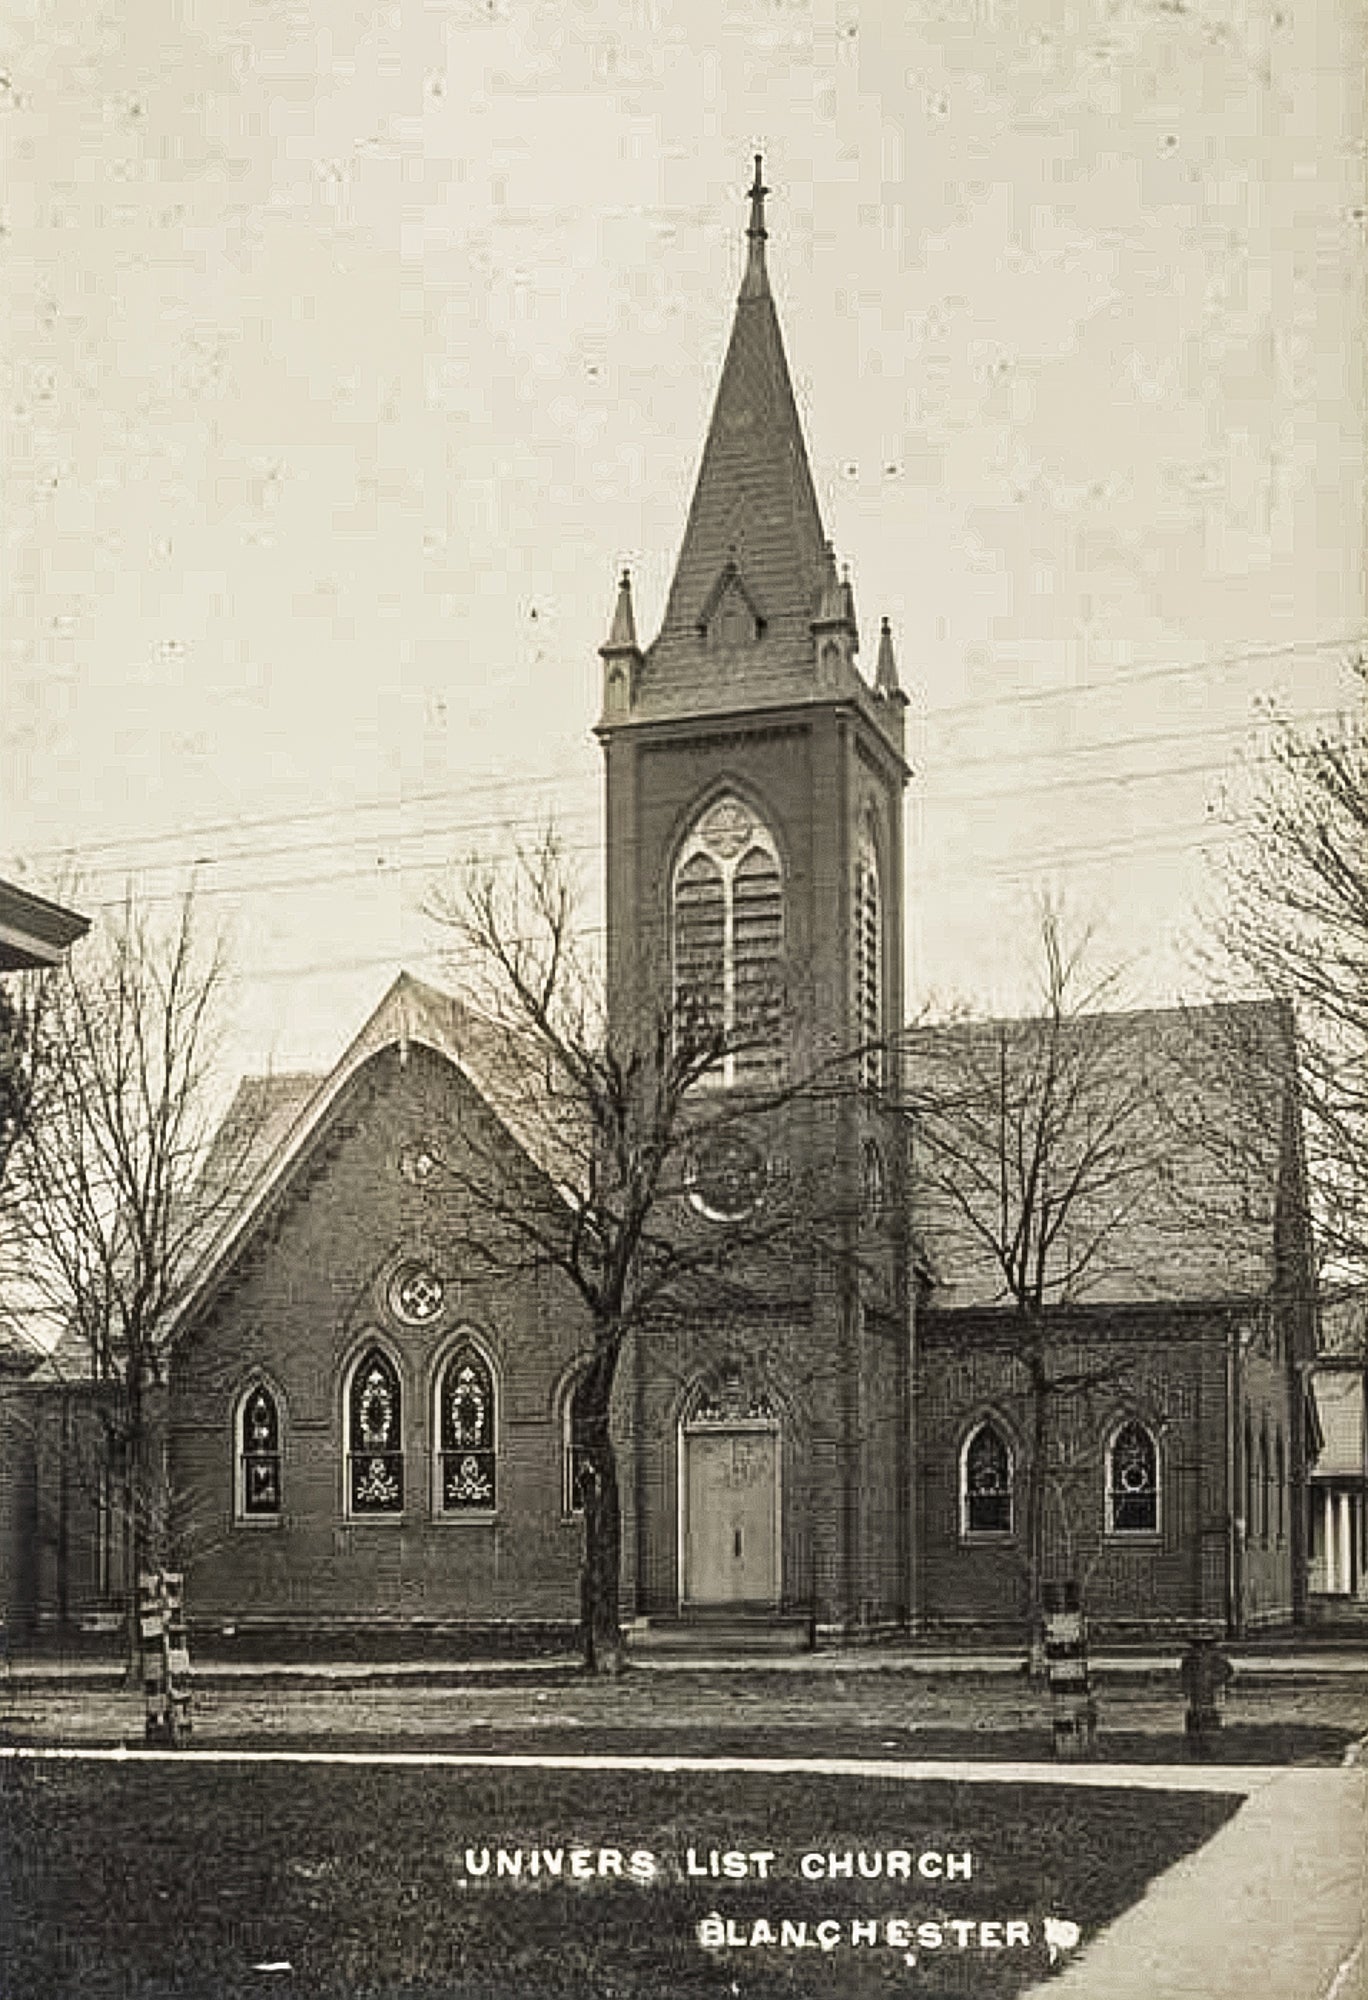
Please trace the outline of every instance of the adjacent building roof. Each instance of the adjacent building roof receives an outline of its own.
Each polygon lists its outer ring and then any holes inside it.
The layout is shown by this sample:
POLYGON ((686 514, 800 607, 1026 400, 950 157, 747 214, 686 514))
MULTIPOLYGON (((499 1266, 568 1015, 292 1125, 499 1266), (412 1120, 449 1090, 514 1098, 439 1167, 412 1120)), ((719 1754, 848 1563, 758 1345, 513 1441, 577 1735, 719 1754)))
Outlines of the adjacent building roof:
MULTIPOLYGON (((1290 1017, 1277 1002, 1087 1015, 1060 1024, 1056 1075, 1070 1110, 1056 1112, 1056 1136, 1039 1151, 1057 1193, 1076 1170, 1078 1194, 1061 1205, 1053 1269, 1075 1275, 1050 1296, 1050 1303, 1101 1304, 1260 1298, 1272 1292, 1287 1256, 1306 1253, 1302 1281, 1309 1281, 1309 1243, 1288 1238, 1305 1212, 1300 1198, 1290 1017)), ((1051 1030, 1044 1019, 1027 1019, 918 1028, 908 1034, 906 1090, 924 1117, 914 1125, 914 1229, 934 1279, 933 1305, 952 1308, 1010 1305, 1011 1293, 987 1240, 1015 1223, 1012 1195, 999 1211, 994 1153, 1039 1115, 1051 1030), (1005 1138, 988 1129, 1005 1108, 1005 1138)))
POLYGON ((64 952, 89 929, 89 919, 5 880, 0 880, 0 972, 48 967, 59 962, 64 952))

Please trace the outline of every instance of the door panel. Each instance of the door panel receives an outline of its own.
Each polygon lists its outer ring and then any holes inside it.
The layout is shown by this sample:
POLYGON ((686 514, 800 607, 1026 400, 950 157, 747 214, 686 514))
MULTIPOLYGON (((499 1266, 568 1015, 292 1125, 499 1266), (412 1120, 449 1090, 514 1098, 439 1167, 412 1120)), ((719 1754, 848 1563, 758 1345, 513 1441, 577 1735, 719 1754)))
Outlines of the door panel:
POLYGON ((686 1459, 684 1597, 691 1604, 776 1603, 779 1598, 777 1480, 777 1436, 772 1430, 688 1432, 684 1439, 686 1459))

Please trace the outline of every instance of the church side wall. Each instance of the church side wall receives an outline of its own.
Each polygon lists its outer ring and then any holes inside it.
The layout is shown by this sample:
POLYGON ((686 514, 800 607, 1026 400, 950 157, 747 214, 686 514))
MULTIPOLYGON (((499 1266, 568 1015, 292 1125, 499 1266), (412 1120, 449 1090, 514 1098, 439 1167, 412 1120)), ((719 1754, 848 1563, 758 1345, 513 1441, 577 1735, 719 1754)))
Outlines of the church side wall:
POLYGON ((1235 1504, 1241 1548, 1241 1620, 1246 1629, 1286 1625, 1294 1619, 1294 1569, 1299 1543, 1297 1511, 1305 1505, 1295 1473, 1298 1457, 1294 1432, 1296 1381, 1288 1366, 1285 1324, 1272 1309, 1251 1318, 1242 1338, 1237 1423, 1239 1477, 1235 1504))
MULTIPOLYGON (((1053 1354, 1056 1368, 1103 1373, 1105 1380, 1085 1396, 1060 1399, 1052 1416, 1052 1475, 1044 1541, 1046 1575, 1076 1577, 1091 1621, 1111 1630, 1224 1629, 1227 1617, 1226 1404, 1226 1321, 1220 1313, 1098 1310, 1073 1315, 1053 1354), (1154 1532, 1115 1533, 1107 1513, 1107 1440, 1131 1417, 1145 1424, 1157 1442, 1159 1461, 1158 1525, 1154 1532)), ((918 1318, 917 1454, 922 1526, 921 1563, 924 1620, 933 1629, 1020 1628, 1027 1613, 1025 1533, 1026 1473, 1031 1414, 1022 1368, 1014 1358, 1009 1314, 928 1310, 918 1318), (987 1416, 1007 1441, 1013 1458, 1014 1516, 1010 1533, 972 1533, 965 1518, 963 1452, 969 1434, 987 1416)))

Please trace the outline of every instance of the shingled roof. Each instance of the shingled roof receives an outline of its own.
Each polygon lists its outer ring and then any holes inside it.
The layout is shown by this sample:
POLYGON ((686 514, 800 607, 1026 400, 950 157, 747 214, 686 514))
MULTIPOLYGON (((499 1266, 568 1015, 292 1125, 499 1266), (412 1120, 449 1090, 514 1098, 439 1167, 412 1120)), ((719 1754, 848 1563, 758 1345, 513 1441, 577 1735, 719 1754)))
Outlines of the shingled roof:
MULTIPOLYGON (((1309 1267, 1295 1112, 1295 1079, 1290 1017, 1279 1003, 1252 1003, 1083 1016, 1062 1026, 1067 1045, 1097 1079, 1097 1101, 1125 1112, 1115 1147, 1121 1171, 1078 1201, 1064 1230, 1064 1249, 1086 1254, 1086 1269, 1065 1302, 1089 1305, 1260 1298, 1272 1292, 1299 1226, 1309 1267)), ((985 1089, 985 1075, 999 1060, 1020 1077, 1038 1056, 1049 1028, 1037 1019, 917 1028, 907 1036, 906 1086, 911 1102, 944 1106, 939 1115, 952 1119, 955 1094, 985 1089)), ((914 1138, 913 1217, 915 1235, 935 1280, 931 1303, 946 1309, 1010 1304, 1002 1273, 933 1170, 925 1145, 914 1138)))

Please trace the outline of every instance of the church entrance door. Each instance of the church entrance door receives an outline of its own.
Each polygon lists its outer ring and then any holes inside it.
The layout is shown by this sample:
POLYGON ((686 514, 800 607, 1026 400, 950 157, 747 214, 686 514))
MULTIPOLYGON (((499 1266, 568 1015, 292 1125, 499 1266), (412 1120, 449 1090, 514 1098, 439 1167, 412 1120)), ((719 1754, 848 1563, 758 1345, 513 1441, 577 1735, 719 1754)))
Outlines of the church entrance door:
POLYGON ((683 1545, 682 1599, 685 1607, 732 1605, 776 1606, 780 1596, 779 1432, 772 1423, 686 1428, 683 1433, 682 1523, 683 1545))

